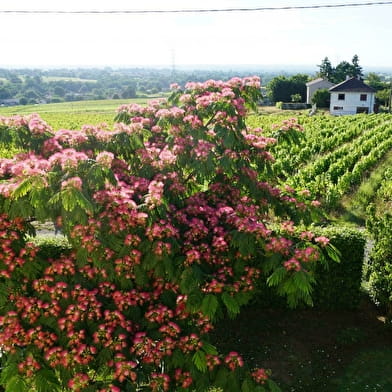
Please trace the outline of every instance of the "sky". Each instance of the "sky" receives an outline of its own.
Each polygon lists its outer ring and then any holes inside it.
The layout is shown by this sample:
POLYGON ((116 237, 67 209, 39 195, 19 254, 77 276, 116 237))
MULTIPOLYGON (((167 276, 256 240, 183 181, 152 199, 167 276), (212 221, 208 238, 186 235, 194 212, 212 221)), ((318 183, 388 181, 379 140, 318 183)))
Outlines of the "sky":
POLYGON ((178 67, 184 65, 249 65, 258 66, 278 64, 295 66, 300 65, 317 66, 326 55, 334 65, 343 60, 350 61, 354 54, 358 54, 361 66, 382 67, 392 67, 392 51, 390 47, 392 32, 392 5, 379 5, 350 8, 241 12, 169 14, 80 15, 70 14, 17 14, 1 13, 2 10, 58 10, 62 11, 159 9, 164 10, 174 9, 268 7, 305 5, 363 3, 376 0, 188 0, 20 0, 0 0, 0 67, 54 67, 93 66, 100 67, 159 66, 178 67))

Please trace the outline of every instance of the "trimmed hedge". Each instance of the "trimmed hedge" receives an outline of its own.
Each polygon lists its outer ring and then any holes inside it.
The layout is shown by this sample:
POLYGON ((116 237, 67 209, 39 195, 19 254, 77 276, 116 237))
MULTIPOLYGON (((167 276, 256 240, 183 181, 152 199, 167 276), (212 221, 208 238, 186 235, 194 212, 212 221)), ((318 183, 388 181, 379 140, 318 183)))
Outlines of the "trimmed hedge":
MULTIPOLYGON (((364 233, 356 229, 349 227, 329 227, 312 229, 314 233, 319 236, 323 235, 331 239, 331 243, 341 252, 341 260, 338 264, 330 259, 326 265, 319 263, 315 274, 316 282, 312 296, 315 307, 323 309, 355 309, 359 304, 361 293, 361 287, 362 271, 365 247, 366 242, 364 233)), ((55 236, 39 236, 34 238, 34 242, 40 247, 40 256, 46 258, 57 258, 61 253, 69 252, 71 248, 65 237, 59 235, 55 236)), ((274 293, 274 290, 261 283, 258 289, 259 292, 253 303, 258 306, 269 307, 287 307, 285 298, 283 298, 274 293)))
POLYGON ((392 320, 392 215, 385 212, 383 216, 374 216, 368 219, 367 225, 374 238, 375 242, 374 246, 370 255, 369 261, 366 267, 365 276, 367 280, 369 293, 375 304, 384 308, 388 319, 392 320))
POLYGON ((71 247, 68 242, 67 238, 61 235, 39 235, 32 238, 32 242, 40 248, 38 254, 41 258, 46 259, 54 259, 58 258, 62 254, 67 253, 71 251, 71 247))
MULTIPOLYGON (((341 226, 332 226, 324 228, 313 228, 312 231, 318 236, 325 236, 330 238, 331 243, 341 252, 341 259, 339 263, 328 259, 326 265, 319 263, 316 268, 315 275, 316 283, 313 290, 312 297, 315 308, 327 310, 344 310, 356 309, 359 304, 361 296, 361 282, 366 240, 364 233, 354 228, 341 226)), ((263 281, 258 288, 258 296, 253 300, 253 305, 265 307, 287 307, 285 298, 279 297, 272 288, 268 287, 263 281)))
POLYGON ((341 255, 340 263, 329 261, 327 267, 319 264, 316 270, 316 284, 313 294, 313 299, 315 307, 326 309, 356 309, 359 304, 361 296, 361 288, 362 272, 366 241, 365 234, 357 229, 341 226, 343 227, 330 227, 314 230, 317 235, 323 235, 330 238, 332 244, 340 251, 341 255))

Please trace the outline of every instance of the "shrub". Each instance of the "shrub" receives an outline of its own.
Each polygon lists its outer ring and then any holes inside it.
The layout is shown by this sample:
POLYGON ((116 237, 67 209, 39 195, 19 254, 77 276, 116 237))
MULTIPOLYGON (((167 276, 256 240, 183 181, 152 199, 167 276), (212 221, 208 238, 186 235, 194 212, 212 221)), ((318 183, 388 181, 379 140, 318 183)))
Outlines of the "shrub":
POLYGON ((282 101, 278 101, 279 102, 276 102, 275 106, 277 107, 275 108, 282 109, 283 107, 283 102, 282 101))
POLYGON ((376 216, 374 207, 368 210, 369 216, 367 223, 369 229, 374 237, 375 243, 370 256, 367 268, 366 275, 368 282, 368 287, 370 295, 376 304, 384 308, 390 320, 392 317, 392 240, 392 217, 388 212, 381 216, 376 216))
POLYGON ((301 102, 302 98, 301 94, 297 93, 296 94, 292 94, 291 97, 291 102, 296 103, 297 103, 301 102))
POLYGON ((329 263, 317 266, 315 273, 316 282, 313 295, 315 306, 324 309, 354 309, 358 307, 361 296, 361 286, 363 265, 366 241, 364 233, 356 229, 342 226, 344 227, 330 227, 313 230, 318 235, 329 237, 332 245, 338 249, 340 253, 340 262, 336 264, 333 260, 329 260, 329 263))
MULTIPOLYGON (((317 228, 312 230, 318 239, 326 237, 330 238, 330 243, 338 250, 339 254, 340 262, 336 264, 336 258, 334 254, 326 258, 326 263, 319 263, 314 272, 315 283, 312 294, 313 303, 312 304, 315 308, 332 310, 339 309, 354 309, 358 307, 361 296, 361 286, 363 263, 365 247, 365 235, 360 231, 356 229, 348 227, 333 227, 317 228)), ((277 291, 267 285, 265 282, 261 281, 258 286, 258 293, 253 301, 256 305, 264 307, 277 307, 282 308, 287 306, 286 302, 278 295, 277 291)))
MULTIPOLYGON (((55 133, 39 116, 0 118, 0 141, 30 150, 13 158, 0 160, 0 212, 0 232, 3 240, 0 245, 0 345, 4 354, 1 382, 8 391, 46 390, 115 392, 120 391, 203 391, 210 385, 228 391, 264 391, 274 386, 265 369, 247 369, 238 353, 219 354, 209 341, 209 333, 217 316, 227 313, 233 318, 251 298, 262 271, 267 282, 288 299, 290 306, 309 301, 317 260, 323 261, 331 247, 307 234, 300 240, 295 234, 296 225, 312 221, 318 214, 317 204, 306 193, 279 186, 272 170, 268 146, 277 141, 263 135, 262 130, 246 128, 245 121, 246 109, 254 107, 261 93, 258 78, 235 78, 227 82, 188 83, 184 92, 175 85, 170 100, 151 101, 146 107, 133 104, 120 107, 113 131, 85 125, 81 131, 61 130, 55 133), (51 221, 60 226, 72 249, 51 260, 41 257, 37 246, 28 241, 25 218, 51 221)), ((295 140, 299 127, 294 120, 274 132, 281 143, 295 140)))
POLYGON ((320 89, 314 92, 311 100, 312 104, 316 104, 317 107, 322 108, 329 108, 330 104, 330 94, 328 90, 329 89, 320 89))
POLYGON ((40 235, 35 237, 31 238, 32 242, 36 245, 39 250, 37 254, 40 257, 45 260, 50 259, 57 259, 63 254, 71 253, 72 248, 66 237, 59 235, 53 236, 55 235, 40 235))

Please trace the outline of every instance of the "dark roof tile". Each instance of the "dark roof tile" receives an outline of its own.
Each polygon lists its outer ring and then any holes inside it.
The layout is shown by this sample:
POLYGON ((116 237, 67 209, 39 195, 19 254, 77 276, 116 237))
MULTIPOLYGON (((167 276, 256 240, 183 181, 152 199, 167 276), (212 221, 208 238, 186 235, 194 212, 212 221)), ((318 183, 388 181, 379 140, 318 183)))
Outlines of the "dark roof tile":
POLYGON ((376 90, 371 87, 367 85, 361 80, 354 77, 349 79, 348 79, 334 86, 329 89, 330 92, 375 92, 376 90))

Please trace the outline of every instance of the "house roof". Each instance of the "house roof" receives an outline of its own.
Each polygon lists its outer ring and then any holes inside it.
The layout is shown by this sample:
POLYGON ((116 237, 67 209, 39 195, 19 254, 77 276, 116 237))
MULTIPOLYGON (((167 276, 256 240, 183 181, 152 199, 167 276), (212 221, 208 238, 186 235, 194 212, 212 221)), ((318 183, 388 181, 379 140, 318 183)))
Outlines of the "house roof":
POLYGON ((331 85, 332 87, 333 85, 334 84, 330 82, 326 79, 322 78, 318 78, 316 79, 315 79, 306 83, 306 86, 310 86, 314 84, 317 84, 321 82, 326 82, 326 83, 331 85))
POLYGON ((330 92, 375 92, 376 90, 371 87, 367 85, 361 80, 354 77, 352 77, 334 86, 329 89, 330 92))

